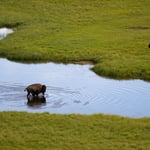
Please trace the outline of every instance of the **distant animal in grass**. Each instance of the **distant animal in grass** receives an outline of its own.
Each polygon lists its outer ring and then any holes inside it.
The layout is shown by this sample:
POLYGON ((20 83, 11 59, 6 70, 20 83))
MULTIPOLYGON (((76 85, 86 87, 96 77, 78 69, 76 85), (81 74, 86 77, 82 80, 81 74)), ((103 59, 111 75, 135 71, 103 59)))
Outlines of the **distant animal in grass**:
POLYGON ((28 97, 31 93, 32 95, 33 96, 38 96, 41 92, 43 95, 43 97, 46 91, 46 86, 38 83, 35 84, 32 84, 26 87, 24 91, 27 91, 27 95, 28 97))
POLYGON ((150 48, 150 44, 149 43, 148 48, 150 48))

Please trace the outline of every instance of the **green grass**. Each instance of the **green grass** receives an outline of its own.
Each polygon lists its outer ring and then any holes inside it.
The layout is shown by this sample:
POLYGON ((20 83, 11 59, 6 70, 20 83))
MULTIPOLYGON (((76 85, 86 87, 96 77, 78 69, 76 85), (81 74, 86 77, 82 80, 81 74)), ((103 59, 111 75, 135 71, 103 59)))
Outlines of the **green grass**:
POLYGON ((49 61, 69 63, 79 61, 83 61, 88 60, 94 62, 93 70, 98 74, 103 76, 121 79, 137 78, 150 81, 150 49, 148 49, 148 45, 150 42, 150 0, 118 0, 120 1, 112 0, 41 0, 32 0, 28 1, 22 0, 0 0, 0 27, 6 26, 14 28, 15 32, 3 40, 0 41, 0 56, 13 60, 22 61, 49 61), (132 27, 143 27, 138 29, 132 27))
MULTIPOLYGON (((138 78, 150 81, 150 49, 147 47, 150 42, 150 0, 144 0, 69 0, 0 0, 0 27, 8 27, 13 28, 15 32, 4 39, 0 41, 0 56, 5 57, 11 60, 25 62, 48 61, 69 63, 81 61, 92 61, 94 64, 93 71, 100 75, 113 78, 120 79, 138 78)), ((13 112, 0 112, 0 149, 9 150, 39 150, 43 149, 62 150, 101 150, 105 149, 116 150, 146 150, 150 149, 150 118, 132 119, 117 116, 97 115, 54 115, 46 113, 36 114, 13 112)))
POLYGON ((94 115, 59 115, 44 113, 39 114, 20 112, 0 112, 0 149, 9 150, 15 150, 19 149, 24 150, 42 150, 40 149, 49 150, 84 150, 82 149, 91 150, 118 150, 146 150, 150 149, 150 118, 132 119, 116 116, 98 114, 94 115))

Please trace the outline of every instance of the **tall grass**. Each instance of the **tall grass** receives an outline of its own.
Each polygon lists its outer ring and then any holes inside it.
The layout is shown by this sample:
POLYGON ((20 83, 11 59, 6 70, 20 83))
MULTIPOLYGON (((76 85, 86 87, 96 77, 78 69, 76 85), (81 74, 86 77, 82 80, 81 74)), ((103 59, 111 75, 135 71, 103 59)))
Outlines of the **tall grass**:
POLYGON ((137 0, 118 0, 120 1, 112 0, 85 0, 87 1, 79 0, 34 0, 27 1, 21 0, 8 0, 6 1, 2 0, 0 3, 0 27, 5 26, 14 28, 15 32, 7 37, 6 39, 0 41, 0 56, 13 60, 26 61, 54 61, 67 63, 84 60, 89 60, 95 63, 93 70, 98 74, 105 76, 122 79, 127 78, 138 78, 146 80, 150 80, 150 49, 148 48, 150 31, 150 0, 144 0, 141 1, 137 0))
POLYGON ((140 119, 132 119, 116 116, 109 116, 100 114, 94 115, 58 115, 45 113, 37 114, 32 113, 6 112, 0 112, 0 149, 9 150, 15 150, 19 149, 24 150, 42 150, 40 149, 49 150, 76 150, 74 149, 83 150, 83 149, 90 150, 98 150, 103 149, 118 150, 122 149, 123 150, 146 150, 150 149, 150 119, 146 118, 140 119))

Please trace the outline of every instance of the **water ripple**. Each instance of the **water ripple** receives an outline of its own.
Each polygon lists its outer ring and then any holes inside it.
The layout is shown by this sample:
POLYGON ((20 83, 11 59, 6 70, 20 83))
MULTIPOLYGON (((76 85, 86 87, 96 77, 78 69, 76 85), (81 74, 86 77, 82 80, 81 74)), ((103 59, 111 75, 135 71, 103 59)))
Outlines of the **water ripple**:
POLYGON ((94 73, 88 69, 92 66, 86 65, 60 65, 52 63, 40 64, 23 64, 11 62, 5 59, 0 59, 1 70, 0 79, 0 111, 10 110, 36 112, 65 113, 77 113, 88 114, 99 113, 114 114, 132 117, 141 117, 150 116, 149 105, 150 107, 150 83, 139 80, 124 80, 120 81, 116 80, 106 79, 98 76, 94 73), (28 105, 28 101, 26 95, 27 94, 24 90, 26 86, 32 83, 36 83, 37 81, 42 83, 47 86, 46 94, 45 95, 46 103, 34 103, 37 105, 28 105))

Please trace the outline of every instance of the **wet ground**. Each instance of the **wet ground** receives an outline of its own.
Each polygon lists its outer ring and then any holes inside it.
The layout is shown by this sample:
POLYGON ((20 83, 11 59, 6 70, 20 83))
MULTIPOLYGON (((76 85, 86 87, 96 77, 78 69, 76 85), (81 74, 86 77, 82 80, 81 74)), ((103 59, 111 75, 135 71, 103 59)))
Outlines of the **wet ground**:
POLYGON ((150 83, 140 80, 116 80, 108 79, 97 76, 94 72, 90 71, 91 65, 83 65, 67 64, 69 65, 51 63, 35 64, 23 64, 9 61, 6 59, 0 59, 0 111, 17 111, 38 112, 42 112, 57 113, 66 114, 71 113, 90 114, 97 113, 114 114, 131 117, 150 117, 150 83), (42 83, 47 86, 47 90, 44 99, 41 94, 37 101, 35 97, 33 100, 31 96, 29 100, 28 100, 24 91, 26 86, 33 83, 42 83))

